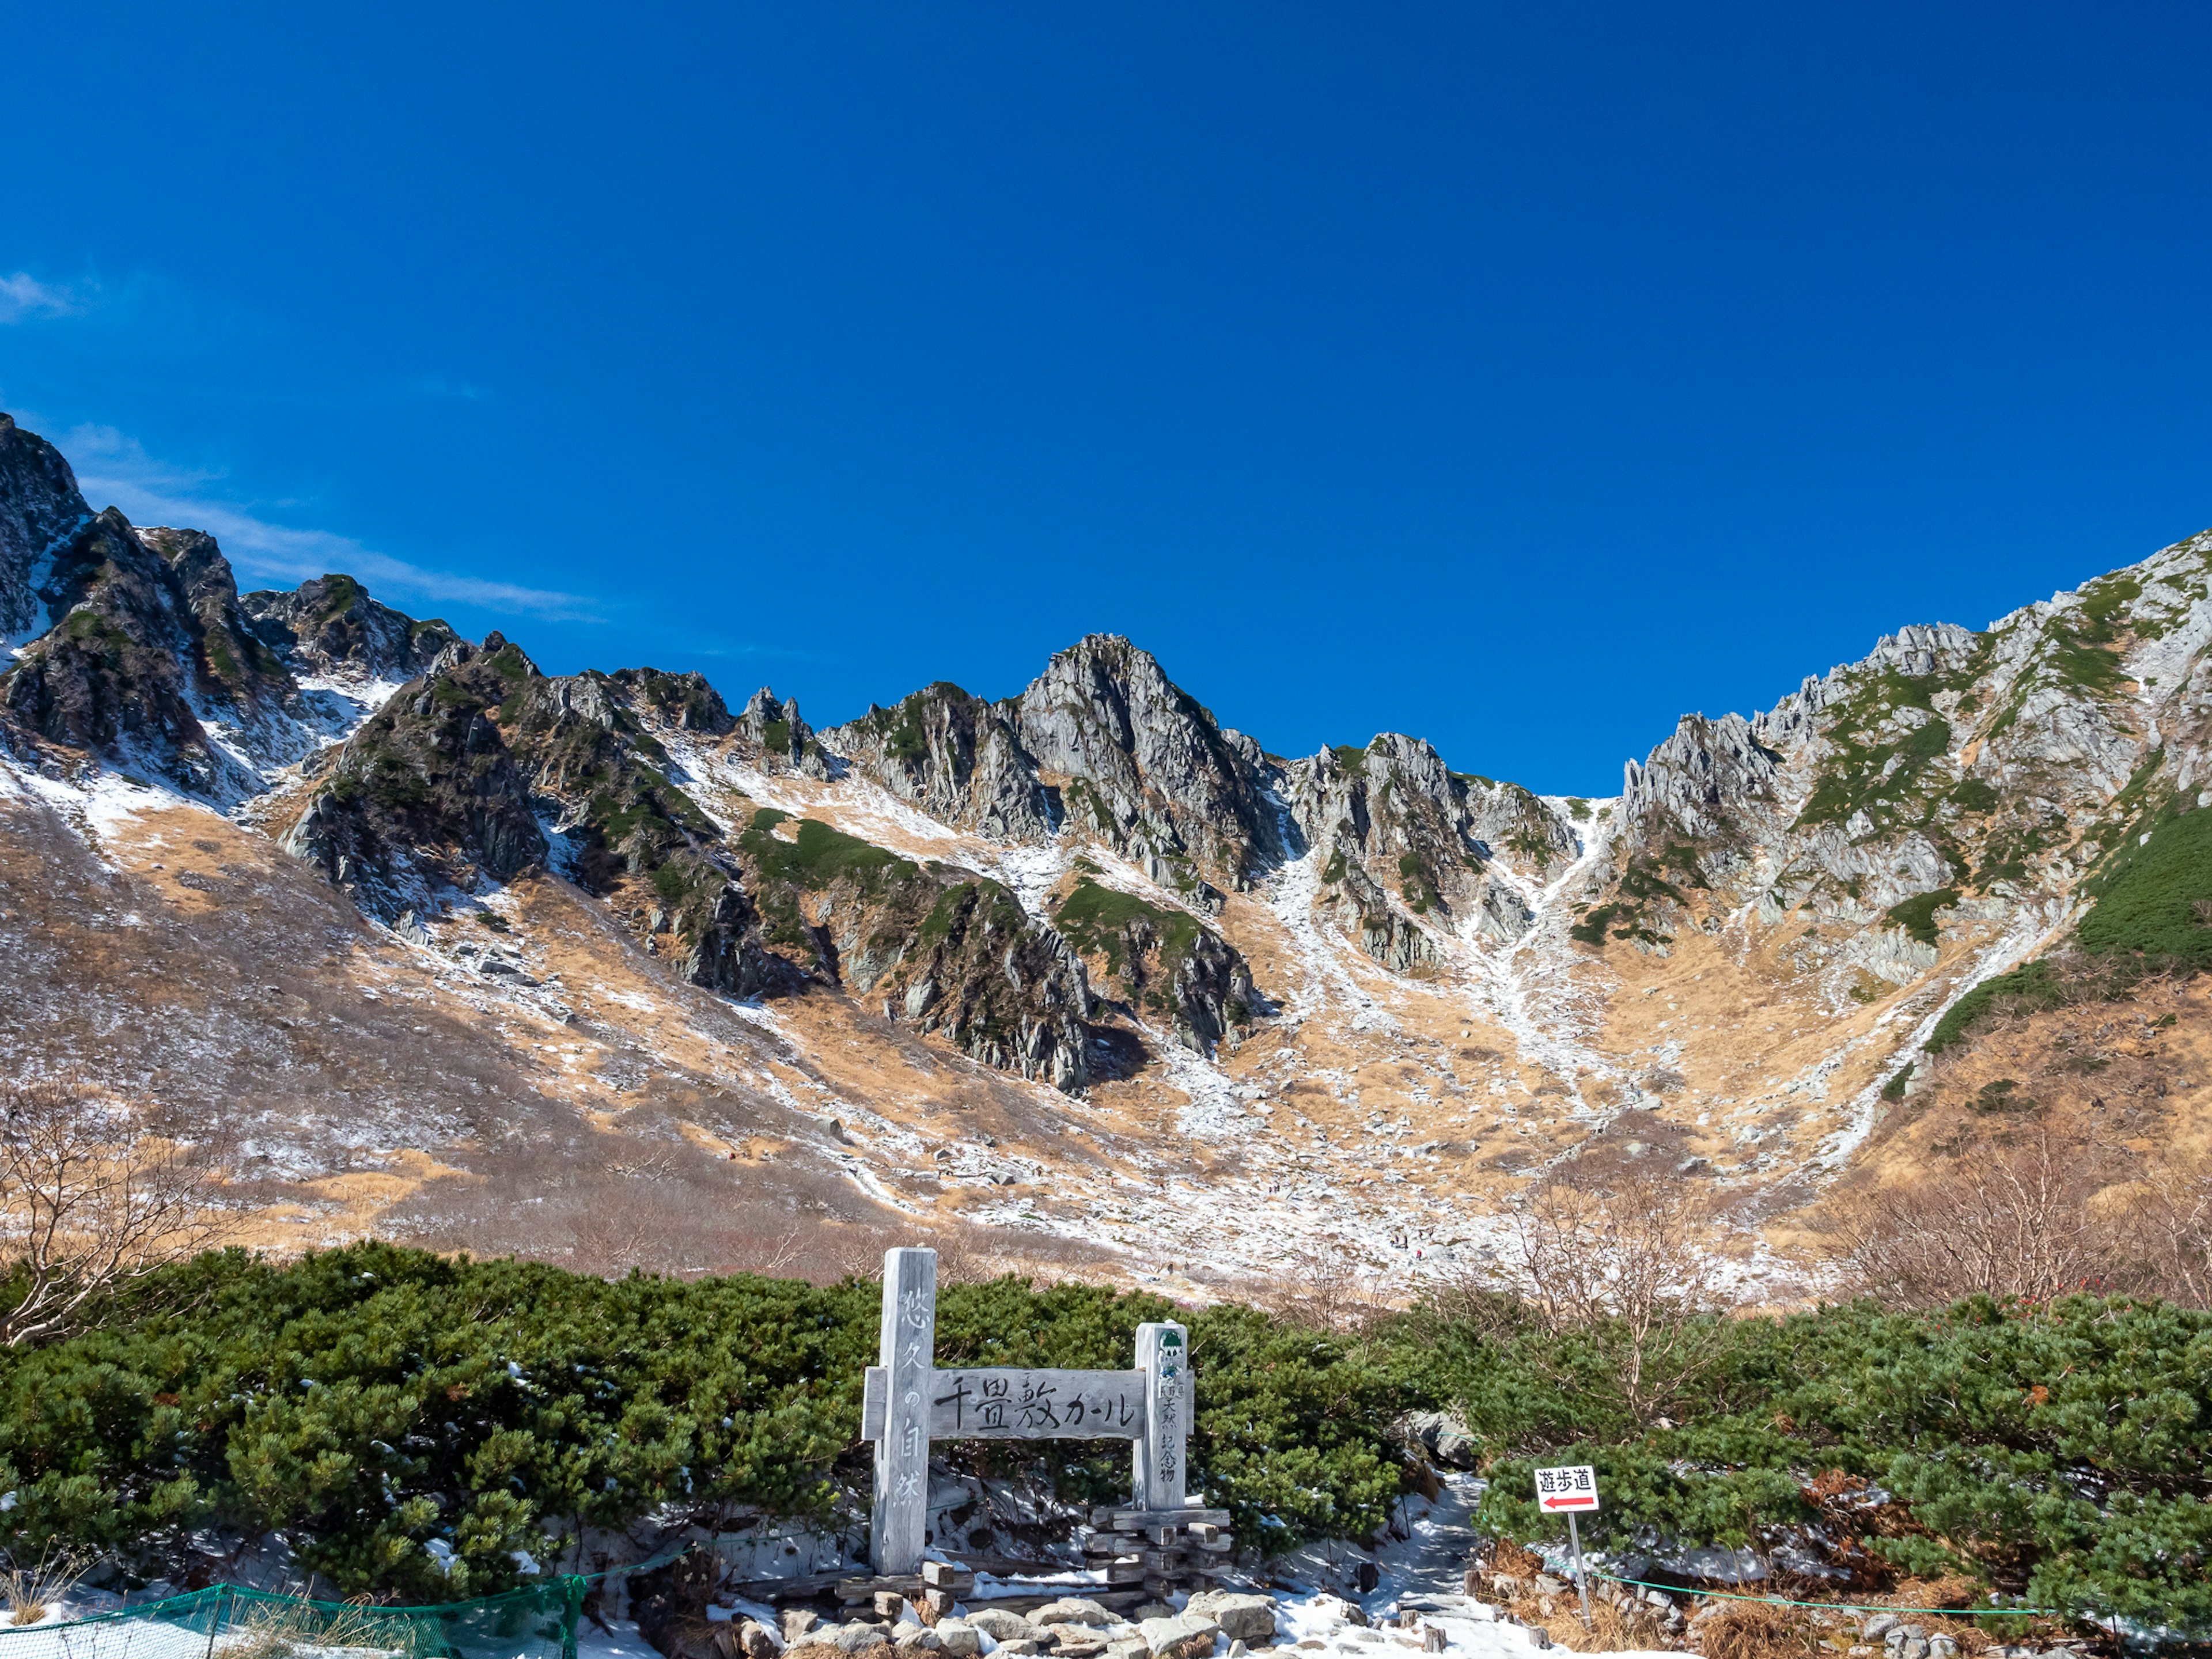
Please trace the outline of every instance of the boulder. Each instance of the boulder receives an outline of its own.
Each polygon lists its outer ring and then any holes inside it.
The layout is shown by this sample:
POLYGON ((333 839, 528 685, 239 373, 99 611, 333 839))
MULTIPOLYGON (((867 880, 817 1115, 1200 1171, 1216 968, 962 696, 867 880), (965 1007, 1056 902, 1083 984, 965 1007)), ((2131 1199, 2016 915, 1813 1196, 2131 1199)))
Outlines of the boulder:
POLYGON ((945 1644, 937 1631, 918 1625, 902 1625, 897 1630, 894 1645, 900 1654, 941 1652, 945 1644))
POLYGON ((1030 1620, 1008 1610, 987 1606, 970 1612, 966 1617, 968 1626, 988 1635, 998 1643, 1036 1639, 1038 1632, 1030 1620))
POLYGON ((1097 1627, 1109 1626, 1116 1622, 1115 1616, 1097 1602, 1090 1599, 1069 1597, 1055 1601, 1034 1610, 1027 1616, 1030 1623, 1037 1626, 1054 1625, 1077 1625, 1097 1627))
POLYGON ((1150 1618, 1140 1622, 1139 1631, 1152 1659, 1198 1659, 1212 1652, 1215 1637, 1220 1627, 1216 1620, 1206 1615, 1186 1613, 1170 1618, 1150 1618))
POLYGON ((1268 1596, 1226 1591, 1206 1591, 1189 1598, 1185 1614, 1211 1618, 1231 1639, 1249 1642, 1272 1641, 1276 1634, 1274 1602, 1268 1596))
POLYGON ((777 1636, 754 1620, 747 1619, 738 1624, 735 1638, 737 1649, 744 1659, 774 1659, 781 1652, 784 1644, 777 1636))
POLYGON ((952 1659, 971 1659, 981 1652, 981 1640, 977 1630, 963 1618, 940 1619, 933 1632, 939 1638, 940 1650, 952 1659))
POLYGON ((822 1625, 823 1621, 817 1613, 801 1608, 786 1610, 781 1616, 781 1632, 784 1642, 787 1645, 799 1642, 804 1637, 822 1625))

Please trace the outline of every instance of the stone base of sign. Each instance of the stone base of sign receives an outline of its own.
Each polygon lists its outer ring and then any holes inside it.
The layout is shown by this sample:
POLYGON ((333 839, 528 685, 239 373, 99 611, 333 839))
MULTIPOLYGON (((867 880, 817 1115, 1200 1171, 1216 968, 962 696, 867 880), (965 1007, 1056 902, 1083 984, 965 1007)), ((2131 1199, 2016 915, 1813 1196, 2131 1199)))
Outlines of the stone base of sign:
POLYGON ((1159 1600, 1179 1589, 1195 1593, 1216 1588, 1233 1561, 1234 1547, 1226 1510, 1190 1507, 1177 1510, 1104 1507, 1093 1511, 1093 1529, 1082 1543, 1088 1566, 1104 1569, 1109 1585, 1139 1584, 1146 1594, 1159 1600))

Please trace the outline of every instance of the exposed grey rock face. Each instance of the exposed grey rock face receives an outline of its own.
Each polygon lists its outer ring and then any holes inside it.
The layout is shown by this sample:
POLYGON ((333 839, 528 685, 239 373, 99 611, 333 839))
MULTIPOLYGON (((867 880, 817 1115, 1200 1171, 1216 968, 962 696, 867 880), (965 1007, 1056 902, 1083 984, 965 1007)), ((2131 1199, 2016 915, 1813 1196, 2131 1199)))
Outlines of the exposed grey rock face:
POLYGON ((42 600, 58 619, 0 678, 0 708, 18 732, 145 770, 196 793, 224 799, 242 799, 264 787, 250 764, 298 759, 310 742, 285 711, 298 692, 283 666, 245 623, 228 563, 212 538, 195 532, 135 528, 112 507, 83 525, 55 555, 42 587, 42 600), (229 746, 210 738, 210 721, 224 729, 229 746))
POLYGON ((463 642, 447 649, 440 672, 403 688, 356 731, 330 763, 306 811, 281 839, 286 850, 319 866, 365 911, 386 921, 429 902, 441 887, 471 890, 481 874, 504 880, 544 860, 547 844, 532 807, 530 786, 491 714, 532 671, 522 653, 494 634, 480 651, 463 642))
POLYGON ((1504 941, 1517 938, 1528 926, 1529 912, 1518 887, 1492 872, 1491 861, 1501 854, 1539 874, 1575 856, 1578 838, 1559 812, 1522 787, 1450 771, 1431 744, 1401 734, 1383 733, 1363 750, 1330 749, 1284 768, 1284 788, 1304 837, 1330 849, 1323 871, 1324 904, 1334 913, 1335 924, 1376 959, 1401 970, 1434 958, 1434 945, 1417 924, 1393 907, 1389 890, 1412 916, 1435 916, 1440 923, 1464 913, 1482 933, 1504 941))
MULTIPOLYGON (((19 427, 11 416, 0 411, 0 641, 24 640, 41 630, 41 594, 56 554, 92 517, 64 458, 42 438, 19 427)), ((46 614, 58 617, 61 607, 48 607, 46 614)))
POLYGON ((1772 803, 1778 799, 1783 757, 1760 742, 1751 723, 1732 712, 1716 722, 1697 714, 1682 717, 1674 733, 1653 750, 1643 765, 1632 760, 1625 764, 1621 811, 1628 821, 1642 828, 1662 816, 1670 818, 1678 833, 1698 837, 1727 836, 1735 830, 1748 802, 1772 803))
POLYGON ((650 709, 679 730, 719 737, 729 733, 736 725, 720 694, 702 675, 695 672, 670 674, 650 668, 618 670, 612 678, 626 687, 650 709))
POLYGON ((823 734, 826 746, 923 811, 996 840, 1037 842, 1067 828, 1111 847, 1158 882, 1216 910, 1221 902, 1212 880, 1241 890, 1287 855, 1279 811, 1268 795, 1277 780, 1273 767, 1252 738, 1220 726, 1211 714, 1168 679, 1156 659, 1117 635, 1091 635, 1059 654, 1019 697, 993 705, 943 682, 823 734))
POLYGON ((1613 877, 1593 893, 1579 938, 1662 940, 1685 924, 1711 927, 1736 913, 1771 928, 1793 915, 1819 923, 1822 937, 1790 947, 1840 995, 1857 975, 1909 984, 1938 963, 1937 939, 1953 929, 2005 927, 2023 902, 2042 907, 2022 920, 2055 916, 2080 880, 2172 804, 2196 806, 2206 780, 2212 691, 2204 661, 2212 637, 2212 532, 1974 631, 1947 623, 1908 627, 1881 641, 1865 659, 1811 679, 1755 719, 1688 717, 1644 763, 1627 765, 1613 877))
POLYGON ((1254 763, 1254 746, 1222 729, 1206 710, 1169 681, 1156 659, 1118 635, 1091 635, 1053 658, 1044 672, 1024 691, 1012 714, 1021 743, 1048 784, 1058 783, 1066 821, 1095 833, 1164 885, 1193 891, 1206 872, 1240 889, 1284 856, 1276 812, 1265 797, 1268 781, 1254 763))
POLYGON ((731 728, 738 740, 757 748, 772 765, 786 767, 805 775, 827 780, 836 774, 836 764, 800 715, 796 700, 779 700, 769 688, 763 687, 755 692, 731 728))
POLYGON ((939 682, 911 695, 888 710, 872 705, 861 719, 822 733, 823 744, 924 812, 993 840, 1012 842, 1042 840, 1057 828, 1051 801, 1006 708, 974 697, 950 682, 939 682))
POLYGON ((416 621, 373 599, 358 581, 345 574, 328 574, 310 580, 294 591, 259 590, 246 594, 238 602, 258 636, 297 673, 343 679, 404 682, 422 672, 459 638, 442 620, 416 621))

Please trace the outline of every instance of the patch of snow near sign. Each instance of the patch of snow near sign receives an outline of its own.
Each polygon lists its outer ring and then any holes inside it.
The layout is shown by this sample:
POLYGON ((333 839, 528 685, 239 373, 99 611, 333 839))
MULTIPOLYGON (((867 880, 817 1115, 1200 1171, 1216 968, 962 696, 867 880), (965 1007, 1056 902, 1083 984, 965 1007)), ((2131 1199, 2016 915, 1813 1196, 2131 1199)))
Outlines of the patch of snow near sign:
POLYGON ((1443 1491, 1433 1503, 1413 1498, 1401 1503, 1396 1518, 1407 1536, 1370 1555, 1341 1545, 1317 1544, 1290 1553, 1275 1564, 1278 1580, 1294 1587, 1277 1601, 1278 1642, 1318 1643, 1325 1654, 1378 1656, 1421 1650, 1422 1631, 1385 1626, 1408 1612, 1443 1635, 1446 1653, 1489 1659, 1517 1659, 1538 1650, 1528 1629, 1498 1621, 1495 1608, 1462 1593, 1464 1565, 1475 1539, 1469 1516, 1487 1484, 1472 1474, 1446 1475, 1443 1491), (1322 1587, 1343 1582, 1358 1565, 1371 1559, 1380 1576, 1376 1589, 1362 1596, 1322 1587), (1354 1605, 1374 1625, 1352 1624, 1348 1617, 1354 1605))

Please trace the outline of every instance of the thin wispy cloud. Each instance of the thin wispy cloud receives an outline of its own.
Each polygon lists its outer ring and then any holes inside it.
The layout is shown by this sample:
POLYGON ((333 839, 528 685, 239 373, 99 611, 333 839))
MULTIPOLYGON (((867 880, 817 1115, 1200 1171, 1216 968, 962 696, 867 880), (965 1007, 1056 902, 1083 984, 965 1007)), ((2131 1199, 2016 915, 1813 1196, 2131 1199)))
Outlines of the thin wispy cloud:
POLYGON ((491 389, 471 382, 433 375, 419 378, 410 384, 409 390, 412 395, 429 399, 473 402, 489 402, 495 395, 491 389))
POLYGON ((224 498, 216 488, 221 474, 176 467, 147 453, 140 444, 112 428, 82 425, 70 432, 63 447, 72 459, 82 491, 96 505, 112 502, 135 523, 195 528, 214 535, 239 572, 293 583, 333 571, 352 574, 379 592, 520 612, 550 620, 598 621, 593 602, 582 596, 431 569, 376 551, 350 536, 275 523, 246 504, 224 498))
POLYGON ((88 297, 78 286, 45 283, 23 271, 0 276, 0 325, 16 324, 44 317, 60 317, 77 314, 88 307, 88 297))

